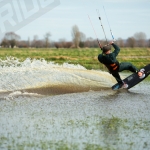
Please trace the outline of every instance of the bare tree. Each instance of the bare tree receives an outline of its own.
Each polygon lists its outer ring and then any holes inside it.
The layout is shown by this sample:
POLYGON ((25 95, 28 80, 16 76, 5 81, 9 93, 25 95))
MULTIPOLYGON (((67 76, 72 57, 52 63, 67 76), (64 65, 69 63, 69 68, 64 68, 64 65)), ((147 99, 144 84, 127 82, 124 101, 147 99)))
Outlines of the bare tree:
POLYGON ((28 47, 30 47, 31 43, 30 42, 30 38, 28 36, 28 47))
POLYGON ((62 39, 59 39, 59 44, 60 42, 61 47, 65 48, 66 41, 63 37, 62 39))
POLYGON ((73 44, 73 43, 68 41, 67 43, 65 39, 60 39, 59 42, 55 42, 54 45, 57 49, 60 48, 70 48, 73 44))
POLYGON ((80 40, 79 45, 80 47, 84 47, 86 38, 86 35, 84 33, 80 32, 80 40))
POLYGON ((79 47, 80 37, 80 33, 79 29, 77 25, 74 25, 72 28, 72 35, 73 41, 75 48, 78 48, 79 47))
POLYGON ((93 43, 94 39, 92 37, 88 37, 85 42, 85 46, 88 47, 93 47, 93 43))
POLYGON ((130 37, 127 39, 127 43, 126 43, 128 47, 130 47, 134 48, 135 46, 135 44, 136 42, 134 37, 130 37))
POLYGON ((70 41, 71 42, 68 41, 69 42, 65 42, 65 48, 69 48, 74 44, 70 41))
POLYGON ((55 42, 54 45, 57 49, 61 48, 61 46, 59 42, 55 42))
POLYGON ((134 34, 134 38, 136 39, 138 47, 142 47, 145 46, 146 36, 146 34, 142 32, 139 32, 134 34))
POLYGON ((28 47, 28 41, 27 41, 21 40, 23 41, 19 41, 18 46, 20 48, 24 48, 28 47))
POLYGON ((36 43, 36 48, 40 48, 44 47, 44 45, 43 40, 37 40, 36 43))
POLYGON ((34 35, 33 40, 31 44, 32 47, 36 47, 38 39, 38 35, 34 35))
POLYGON ((1 43, 1 46, 5 47, 9 47, 9 45, 8 40, 4 38, 1 43))
POLYGON ((124 47, 124 42, 122 38, 118 38, 117 42, 120 47, 124 47))
POLYGON ((3 42, 4 40, 3 44, 5 45, 7 42, 8 46, 7 44, 8 47, 11 46, 11 48, 15 48, 13 47, 16 46, 18 41, 20 38, 21 37, 13 32, 7 32, 4 37, 4 38, 3 42))
POLYGON ((49 37, 52 35, 48 32, 44 35, 45 41, 45 47, 48 48, 50 44, 50 43, 49 39, 50 41, 49 37))

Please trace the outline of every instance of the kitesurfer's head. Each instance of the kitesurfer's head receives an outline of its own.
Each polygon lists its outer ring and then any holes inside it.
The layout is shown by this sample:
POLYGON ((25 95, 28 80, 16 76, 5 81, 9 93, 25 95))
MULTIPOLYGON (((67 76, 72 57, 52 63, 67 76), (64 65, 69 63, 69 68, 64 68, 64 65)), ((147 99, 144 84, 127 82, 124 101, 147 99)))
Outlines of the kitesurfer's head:
POLYGON ((111 49, 111 45, 107 45, 103 46, 102 50, 103 52, 104 53, 108 53, 111 49))

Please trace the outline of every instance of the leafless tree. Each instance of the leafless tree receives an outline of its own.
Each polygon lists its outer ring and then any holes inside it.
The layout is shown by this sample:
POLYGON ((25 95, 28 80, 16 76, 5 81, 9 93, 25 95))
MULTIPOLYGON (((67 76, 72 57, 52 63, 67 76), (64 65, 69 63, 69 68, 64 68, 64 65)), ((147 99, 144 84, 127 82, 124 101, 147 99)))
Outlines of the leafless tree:
POLYGON ((37 40, 36 43, 36 48, 40 48, 44 47, 44 44, 43 40, 37 40))
POLYGON ((50 39, 48 38, 52 35, 48 32, 44 35, 45 43, 45 47, 48 48, 50 44, 50 39))
POLYGON ((70 41, 69 41, 65 43, 65 48, 69 48, 74 44, 70 41))
POLYGON ((38 39, 38 35, 34 35, 33 40, 31 43, 32 48, 33 47, 36 47, 38 39))
POLYGON ((55 42, 54 45, 57 49, 61 48, 61 46, 59 42, 55 42))
POLYGON ((57 49, 60 48, 69 48, 74 44, 72 42, 68 41, 67 41, 64 39, 60 39, 59 42, 55 42, 54 45, 57 49))
POLYGON ((66 40, 63 38, 59 40, 59 42, 62 48, 65 48, 66 40))
POLYGON ((135 38, 137 42, 137 46, 140 47, 144 47, 145 45, 146 38, 146 34, 142 32, 139 32, 134 34, 134 38, 135 38))
POLYGON ((7 44, 8 47, 11 46, 11 48, 14 48, 15 45, 16 47, 18 40, 19 42, 20 36, 16 34, 13 32, 7 32, 4 37, 4 40, 1 42, 6 46, 7 43, 8 45, 7 44))
POLYGON ((30 47, 31 46, 30 39, 28 36, 28 47, 30 47))
POLYGON ((82 32, 80 32, 80 40, 79 45, 80 47, 84 47, 86 38, 86 35, 82 32))
POLYGON ((124 47, 124 42, 122 38, 118 38, 117 42, 120 47, 124 47))
POLYGON ((9 43, 7 39, 4 38, 1 43, 1 46, 5 47, 9 47, 9 43))
POLYGON ((134 48, 136 43, 135 38, 133 37, 129 37, 127 40, 126 45, 129 47, 134 48))
POLYGON ((92 44, 93 38, 92 37, 88 37, 85 42, 85 47, 91 47, 91 42, 92 44))
POLYGON ((27 41, 21 40, 23 41, 19 41, 18 46, 20 48, 24 48, 28 47, 28 41, 27 41))
POLYGON ((79 47, 80 37, 80 33, 79 29, 77 25, 74 25, 72 28, 72 35, 73 41, 75 48, 78 48, 79 47))

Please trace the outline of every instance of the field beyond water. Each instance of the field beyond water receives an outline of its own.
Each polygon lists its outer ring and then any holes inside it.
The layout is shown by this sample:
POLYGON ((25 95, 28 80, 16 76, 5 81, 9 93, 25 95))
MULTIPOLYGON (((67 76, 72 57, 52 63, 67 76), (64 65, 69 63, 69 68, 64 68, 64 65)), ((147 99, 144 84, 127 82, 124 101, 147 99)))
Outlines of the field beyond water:
MULTIPOLYGON (((79 64, 83 66, 87 69, 93 69, 100 70, 98 69, 104 70, 106 69, 103 65, 98 62, 97 57, 100 52, 101 54, 101 50, 98 48, 93 48, 73 49, 66 49, 44 48, 20 48, 22 49, 17 48, 13 49, 9 48, 0 48, 0 58, 2 59, 6 59, 6 55, 7 57, 11 56, 16 57, 21 61, 23 61, 27 58, 36 59, 42 59, 42 58, 48 61, 52 61, 59 64, 66 62, 70 64, 79 64)), ((132 63, 139 68, 143 67, 144 66, 149 63, 150 63, 150 48, 121 48, 121 52, 119 54, 117 58, 118 58, 119 62, 130 62, 132 63)))

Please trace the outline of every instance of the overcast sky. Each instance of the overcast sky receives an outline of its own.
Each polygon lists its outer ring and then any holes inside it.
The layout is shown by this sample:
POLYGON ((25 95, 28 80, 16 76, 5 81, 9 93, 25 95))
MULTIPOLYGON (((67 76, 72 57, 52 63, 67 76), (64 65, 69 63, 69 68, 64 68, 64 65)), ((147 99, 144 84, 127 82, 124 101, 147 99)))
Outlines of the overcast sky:
POLYGON ((110 26, 115 38, 116 39, 120 37, 124 39, 132 36, 138 32, 144 32, 149 40, 150 36, 150 0, 49 0, 45 1, 45 5, 43 0, 24 0, 19 0, 20 2, 19 4, 17 0, 0 0, 0 8, 1 6, 0 16, 2 21, 0 21, 1 27, 1 32, 6 32, 15 31, 16 34, 20 35, 22 40, 28 40, 29 37, 31 41, 34 35, 38 35, 38 39, 42 39, 47 32, 51 32, 51 40, 56 41, 60 39, 72 40, 71 31, 73 26, 77 25, 80 31, 82 32, 88 37, 96 38, 92 27, 89 20, 88 15, 89 15, 97 35, 99 39, 104 39, 104 34, 102 30, 101 25, 96 11, 98 8, 107 38, 111 40, 110 28, 108 24, 107 19, 108 18, 110 26), (16 12, 17 16, 13 16, 10 20, 10 15, 8 15, 8 12, 12 14, 11 10, 16 12), (9 22, 12 26, 7 25, 6 17, 8 17, 7 19, 12 21, 9 22), (39 12, 39 7, 40 9, 40 13, 37 13, 37 9, 39 12), (29 17, 32 16, 32 19, 28 20, 29 17), (15 20, 18 16, 18 20, 16 22, 15 20), (48 10, 46 6, 50 6, 48 10), (106 19, 105 11, 106 11, 107 17, 106 19), (26 9, 26 11, 19 11, 26 9), (12 5, 6 5, 10 3, 12 5), (39 6, 42 6, 42 10, 39 6), (105 9, 104 12, 103 5, 105 9))

